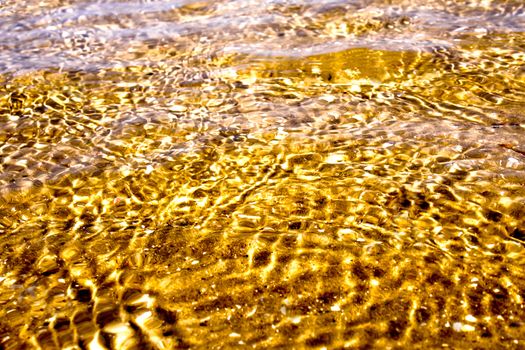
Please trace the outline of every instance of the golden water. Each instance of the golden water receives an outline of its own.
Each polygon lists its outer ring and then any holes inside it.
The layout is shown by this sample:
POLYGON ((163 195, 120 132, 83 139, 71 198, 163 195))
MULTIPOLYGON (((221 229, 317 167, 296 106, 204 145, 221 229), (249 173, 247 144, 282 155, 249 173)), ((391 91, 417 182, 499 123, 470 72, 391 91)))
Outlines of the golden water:
POLYGON ((0 0, 0 348, 138 349, 323 348, 412 348, 519 349, 525 347, 525 12, 522 0, 446 1, 362 0, 116 1, 0 0))

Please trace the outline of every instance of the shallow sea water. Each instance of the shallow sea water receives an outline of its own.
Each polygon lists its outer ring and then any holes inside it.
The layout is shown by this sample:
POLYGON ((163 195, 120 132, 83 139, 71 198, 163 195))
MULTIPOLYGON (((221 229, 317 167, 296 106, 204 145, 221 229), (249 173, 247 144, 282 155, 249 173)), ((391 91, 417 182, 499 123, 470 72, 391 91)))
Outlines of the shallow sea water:
POLYGON ((468 1, 374 0, 102 1, 0 0, 0 349, 140 349, 305 349, 403 349, 408 348, 521 349, 525 348, 525 10, 522 0, 472 0, 468 1))

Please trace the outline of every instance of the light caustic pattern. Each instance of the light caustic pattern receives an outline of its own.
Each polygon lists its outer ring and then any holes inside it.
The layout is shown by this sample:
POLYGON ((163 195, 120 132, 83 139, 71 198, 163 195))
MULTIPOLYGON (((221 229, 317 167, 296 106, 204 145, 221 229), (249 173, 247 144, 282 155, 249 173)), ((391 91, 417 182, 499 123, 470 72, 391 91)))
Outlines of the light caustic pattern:
POLYGON ((0 347, 7 349, 32 348, 106 349, 313 348, 436 348, 519 349, 525 347, 525 113, 525 12, 521 1, 297 1, 78 1, 0 1, 0 347))

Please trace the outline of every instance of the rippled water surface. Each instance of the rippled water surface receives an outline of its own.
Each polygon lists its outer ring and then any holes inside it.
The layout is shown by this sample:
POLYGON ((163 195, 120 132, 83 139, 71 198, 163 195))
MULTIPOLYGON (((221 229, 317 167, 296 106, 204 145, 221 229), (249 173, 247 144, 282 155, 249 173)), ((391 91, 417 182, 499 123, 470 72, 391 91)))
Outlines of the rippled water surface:
POLYGON ((203 1, 181 0, 124 1, 0 0, 0 347, 6 349, 35 348, 104 349, 357 348, 398 349, 405 348, 524 349, 525 343, 525 10, 522 0, 425 1, 421 0, 269 0, 203 1))

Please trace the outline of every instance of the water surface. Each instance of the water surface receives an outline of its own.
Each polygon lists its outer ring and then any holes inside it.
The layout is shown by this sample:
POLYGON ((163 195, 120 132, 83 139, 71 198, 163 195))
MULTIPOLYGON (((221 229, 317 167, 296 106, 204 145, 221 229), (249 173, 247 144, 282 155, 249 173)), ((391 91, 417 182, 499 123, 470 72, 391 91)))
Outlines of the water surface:
POLYGON ((525 341, 525 186, 525 8, 521 1, 344 1, 340 0, 136 1, 0 1, 0 348, 140 349, 208 348, 438 348, 521 349, 525 341))

